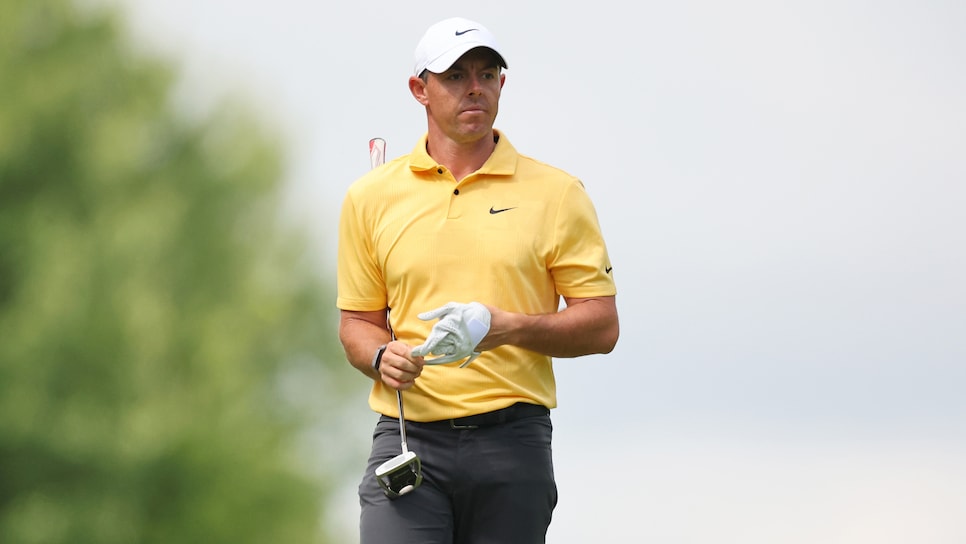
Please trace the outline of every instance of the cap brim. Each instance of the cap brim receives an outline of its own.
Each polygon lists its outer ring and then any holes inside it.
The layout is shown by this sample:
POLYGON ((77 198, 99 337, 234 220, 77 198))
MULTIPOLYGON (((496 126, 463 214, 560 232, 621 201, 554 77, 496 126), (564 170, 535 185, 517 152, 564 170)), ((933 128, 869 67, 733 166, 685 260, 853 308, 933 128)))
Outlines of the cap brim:
POLYGON ((481 43, 465 43, 448 51, 436 59, 426 65, 426 70, 438 74, 446 71, 463 55, 473 49, 480 47, 486 48, 493 52, 498 58, 502 67, 507 68, 506 62, 500 53, 487 44, 481 43))

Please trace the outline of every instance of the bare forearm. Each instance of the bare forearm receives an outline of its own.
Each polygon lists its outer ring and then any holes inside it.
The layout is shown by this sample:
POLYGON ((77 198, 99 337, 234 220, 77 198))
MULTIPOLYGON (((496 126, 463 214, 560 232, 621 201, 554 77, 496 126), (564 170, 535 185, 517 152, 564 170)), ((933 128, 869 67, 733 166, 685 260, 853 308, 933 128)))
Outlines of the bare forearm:
POLYGON ((615 345, 620 332, 614 296, 594 298, 569 300, 566 308, 559 312, 549 314, 531 315, 510 312, 491 307, 491 325, 489 333, 479 346, 481 350, 508 344, 551 356, 566 358, 598 353, 609 353, 615 345))
POLYGON ((372 369, 372 358, 378 346, 388 343, 391 338, 388 329, 373 322, 371 318, 366 318, 360 313, 343 312, 340 323, 339 334, 347 359, 351 365, 367 376, 373 379, 379 379, 378 373, 372 369))

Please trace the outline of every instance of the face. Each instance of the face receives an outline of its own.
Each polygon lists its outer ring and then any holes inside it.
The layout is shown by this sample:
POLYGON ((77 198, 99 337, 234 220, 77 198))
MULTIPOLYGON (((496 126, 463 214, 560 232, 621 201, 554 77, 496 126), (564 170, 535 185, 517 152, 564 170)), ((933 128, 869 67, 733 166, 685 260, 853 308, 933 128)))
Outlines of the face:
POLYGON ((457 143, 470 143, 490 135, 498 110, 498 104, 505 77, 500 70, 498 57, 488 48, 476 48, 461 56, 446 72, 438 74, 427 72, 427 81, 414 77, 410 79, 410 88, 414 96, 427 110, 430 134, 441 135, 457 143))

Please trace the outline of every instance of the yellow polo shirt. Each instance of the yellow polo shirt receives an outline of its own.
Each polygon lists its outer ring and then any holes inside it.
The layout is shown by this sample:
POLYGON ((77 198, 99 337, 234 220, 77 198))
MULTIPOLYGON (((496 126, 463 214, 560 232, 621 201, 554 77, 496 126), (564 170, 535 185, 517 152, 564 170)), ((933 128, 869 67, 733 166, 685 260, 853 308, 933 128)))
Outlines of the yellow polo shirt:
MULTIPOLYGON (((389 323, 396 338, 414 347, 424 342, 436 320, 424 323, 416 315, 451 302, 465 303, 475 301, 528 315, 557 312, 561 295, 579 298, 616 295, 611 266, 593 204, 579 180, 556 168, 519 154, 500 132, 494 152, 478 171, 457 182, 451 173, 427 154, 425 134, 410 155, 398 158, 368 173, 351 185, 344 200, 340 218, 338 256, 338 307, 345 310, 372 311, 389 308, 389 323)), ((426 366, 412 389, 405 392, 406 419, 429 422, 497 410, 520 401, 556 407, 556 392, 550 357, 517 347, 503 346, 483 353, 469 367, 459 369, 459 363, 426 366)), ((378 413, 398 417, 395 391, 375 381, 369 404, 378 413)))

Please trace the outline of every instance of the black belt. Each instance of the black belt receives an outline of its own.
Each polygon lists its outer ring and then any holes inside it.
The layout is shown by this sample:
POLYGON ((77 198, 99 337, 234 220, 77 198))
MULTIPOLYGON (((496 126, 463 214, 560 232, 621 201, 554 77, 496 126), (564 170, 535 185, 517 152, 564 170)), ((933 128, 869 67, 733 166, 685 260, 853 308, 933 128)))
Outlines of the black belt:
POLYGON ((490 412, 458 418, 423 423, 407 421, 407 425, 411 424, 415 426, 438 427, 461 430, 497 425, 510 422, 529 417, 546 416, 551 412, 544 406, 520 402, 505 408, 490 412))

